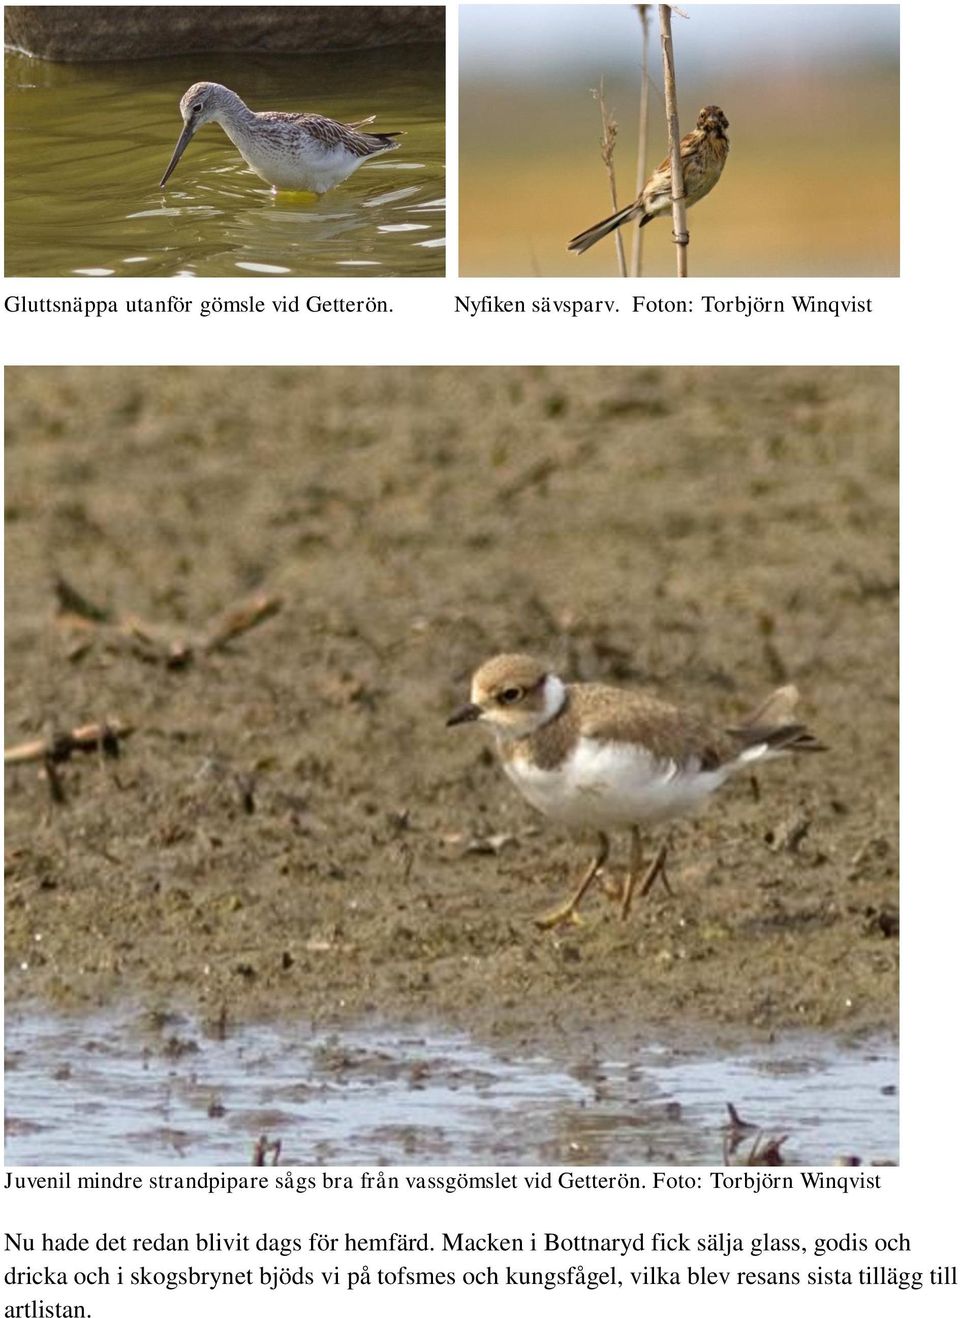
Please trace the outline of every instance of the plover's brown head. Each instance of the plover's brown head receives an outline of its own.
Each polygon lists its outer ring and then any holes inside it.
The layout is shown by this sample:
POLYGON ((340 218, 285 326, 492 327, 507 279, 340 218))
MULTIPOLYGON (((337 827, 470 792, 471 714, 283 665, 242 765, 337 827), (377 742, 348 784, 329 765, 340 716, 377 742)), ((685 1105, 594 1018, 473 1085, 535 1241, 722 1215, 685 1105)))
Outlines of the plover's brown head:
POLYGON ((565 688, 560 678, 550 672, 540 661, 525 655, 501 654, 485 662, 473 675, 470 702, 449 717, 447 727, 480 720, 492 727, 499 735, 511 738, 527 736, 561 712, 566 699, 565 688))

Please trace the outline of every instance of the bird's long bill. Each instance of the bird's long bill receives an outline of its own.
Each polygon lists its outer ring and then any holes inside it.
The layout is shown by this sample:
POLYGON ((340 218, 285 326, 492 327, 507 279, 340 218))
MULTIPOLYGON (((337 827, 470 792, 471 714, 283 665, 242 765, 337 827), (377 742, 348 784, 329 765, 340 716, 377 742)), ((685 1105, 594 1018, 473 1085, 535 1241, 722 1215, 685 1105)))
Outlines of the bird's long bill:
POLYGON ((449 727, 468 722, 476 721, 480 716, 482 712, 481 708, 477 704, 469 703, 464 706, 449 717, 446 722, 446 726, 449 727))
POLYGON ((170 161, 164 174, 160 181, 159 187, 163 188, 174 170, 187 145, 195 133, 195 125, 187 121, 184 126, 170 161))

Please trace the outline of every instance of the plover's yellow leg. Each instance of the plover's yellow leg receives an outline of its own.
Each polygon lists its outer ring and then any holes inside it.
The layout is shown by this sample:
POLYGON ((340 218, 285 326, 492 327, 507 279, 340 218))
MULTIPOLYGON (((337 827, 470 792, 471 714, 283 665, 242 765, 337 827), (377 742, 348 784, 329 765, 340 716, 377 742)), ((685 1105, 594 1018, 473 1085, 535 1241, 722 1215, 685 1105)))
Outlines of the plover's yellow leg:
POLYGON ((567 922, 578 923, 580 918, 577 912, 577 907, 592 883, 602 869, 608 857, 610 844, 606 834, 599 833, 599 850, 591 861, 572 897, 559 908, 540 917, 536 918, 535 922, 539 928, 546 930, 567 922))
MULTIPOLYGON (((623 887, 620 912, 622 921, 628 917, 634 890, 640 875, 643 859, 642 848, 639 829, 635 827, 631 829, 631 850, 628 874, 623 887)), ((640 888, 640 896, 645 897, 649 892, 658 877, 660 878, 669 895, 673 895, 666 874, 666 859, 668 847, 665 841, 659 848, 653 860, 643 875, 640 888)))

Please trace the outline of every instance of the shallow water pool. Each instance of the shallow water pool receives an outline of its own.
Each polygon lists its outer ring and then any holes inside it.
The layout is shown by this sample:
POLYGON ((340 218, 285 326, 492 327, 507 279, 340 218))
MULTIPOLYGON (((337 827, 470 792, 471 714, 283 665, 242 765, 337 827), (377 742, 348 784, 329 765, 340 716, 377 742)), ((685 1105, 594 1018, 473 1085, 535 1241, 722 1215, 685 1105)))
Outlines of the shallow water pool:
POLYGON ((230 54, 97 64, 58 64, 6 53, 6 275, 11 276, 231 276, 250 275, 341 276, 441 276, 444 272, 444 59, 442 47, 429 45, 309 56, 230 54), (164 191, 158 186, 180 132, 179 100, 186 88, 197 80, 220 81, 236 90, 253 109, 318 112, 347 123, 375 114, 374 131, 402 130, 401 148, 360 167, 350 179, 324 195, 277 194, 246 166, 218 125, 208 124, 194 136, 164 191))
POLYGON ((298 1164, 541 1165, 718 1165, 722 1160, 727 1100, 768 1135, 788 1134, 783 1156, 793 1164, 824 1165, 846 1156, 895 1161, 898 1141, 897 1064, 894 1044, 875 1040, 848 1047, 826 1037, 811 1036, 720 1055, 652 1044, 641 1057, 585 1058, 562 1066, 546 1055, 505 1058, 460 1034, 389 1030, 315 1031, 306 1026, 260 1025, 235 1029, 222 1038, 210 1038, 184 1018, 134 1019, 115 1014, 81 1018, 11 1013, 7 1021, 6 1062, 7 1164, 245 1164, 259 1136, 282 1143, 282 1162, 298 1164))

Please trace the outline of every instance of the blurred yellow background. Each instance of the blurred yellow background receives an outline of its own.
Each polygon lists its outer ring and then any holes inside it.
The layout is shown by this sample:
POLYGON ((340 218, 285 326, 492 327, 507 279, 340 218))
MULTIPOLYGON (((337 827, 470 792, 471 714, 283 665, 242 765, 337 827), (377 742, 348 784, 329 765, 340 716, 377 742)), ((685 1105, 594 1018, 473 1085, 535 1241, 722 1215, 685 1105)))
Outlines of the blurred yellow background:
MULTIPOLYGON (((899 272, 899 48, 897 5, 692 5, 672 20, 682 134, 691 129, 702 104, 719 103, 730 121, 731 154, 719 184, 690 214, 689 269, 692 276, 896 276, 899 272)), ((461 6, 460 16, 460 273, 466 276, 617 275, 614 239, 608 236, 582 257, 565 251, 570 237, 612 212, 608 180, 600 155, 600 112, 592 90, 603 80, 606 105, 620 127, 614 159, 621 207, 635 197, 641 27, 636 5, 544 6, 461 6)), ((650 5, 650 124, 647 173, 667 154, 657 7, 650 5)), ((673 275, 675 262, 669 217, 644 227, 644 275, 673 275)), ((633 224, 622 228, 628 262, 633 224)))

